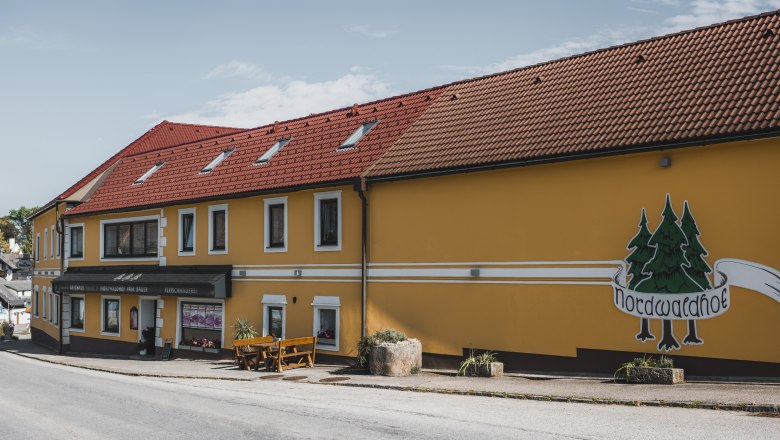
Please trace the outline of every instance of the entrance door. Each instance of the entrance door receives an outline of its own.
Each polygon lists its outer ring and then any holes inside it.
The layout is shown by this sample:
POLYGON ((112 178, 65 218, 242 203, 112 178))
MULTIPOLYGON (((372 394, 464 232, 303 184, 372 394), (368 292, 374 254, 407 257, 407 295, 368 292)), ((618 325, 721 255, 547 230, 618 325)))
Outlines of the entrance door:
POLYGON ((149 329, 148 333, 151 340, 147 346, 148 354, 154 354, 154 343, 156 323, 156 299, 140 299, 139 327, 138 325, 139 333, 139 339, 142 339, 142 332, 147 329, 149 329))

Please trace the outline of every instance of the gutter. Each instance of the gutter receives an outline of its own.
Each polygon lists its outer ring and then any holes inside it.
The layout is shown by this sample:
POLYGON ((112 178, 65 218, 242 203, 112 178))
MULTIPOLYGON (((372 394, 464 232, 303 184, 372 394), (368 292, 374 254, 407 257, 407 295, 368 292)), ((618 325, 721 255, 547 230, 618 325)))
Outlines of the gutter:
POLYGON ((365 177, 362 176, 354 180, 353 188, 358 194, 361 200, 361 337, 367 336, 367 274, 368 254, 367 250, 368 236, 368 201, 366 193, 367 187, 365 177))

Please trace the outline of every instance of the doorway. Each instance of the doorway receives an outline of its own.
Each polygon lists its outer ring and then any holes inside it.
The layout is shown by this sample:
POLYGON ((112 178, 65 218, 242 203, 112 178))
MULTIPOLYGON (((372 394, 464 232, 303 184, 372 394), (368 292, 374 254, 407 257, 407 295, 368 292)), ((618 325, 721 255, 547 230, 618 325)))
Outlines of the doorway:
POLYGON ((139 306, 139 323, 138 327, 139 335, 139 340, 144 339, 147 341, 146 346, 148 355, 155 355, 156 321, 156 299, 145 299, 141 298, 139 306), (144 331, 146 331, 146 335, 144 335, 144 331))

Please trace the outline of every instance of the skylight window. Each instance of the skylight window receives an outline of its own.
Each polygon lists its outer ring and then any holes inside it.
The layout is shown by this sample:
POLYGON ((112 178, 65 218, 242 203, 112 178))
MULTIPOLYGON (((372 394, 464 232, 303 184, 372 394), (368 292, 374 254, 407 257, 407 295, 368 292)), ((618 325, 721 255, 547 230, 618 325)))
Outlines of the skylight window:
POLYGON ((270 147, 261 157, 256 160, 255 164, 265 164, 279 151, 288 143, 290 142, 292 138, 282 138, 270 147))
POLYGON ((225 159, 235 150, 233 148, 229 148, 220 153, 220 154, 205 167, 201 171, 201 173, 206 173, 210 172, 225 159))
POLYGON ((134 182, 134 184, 138 184, 142 183, 163 166, 164 162, 160 162, 156 164, 139 178, 134 182))
POLYGON ((363 124, 351 135, 339 146, 339 149, 345 149, 354 147, 367 133, 377 125, 379 121, 372 121, 363 124))

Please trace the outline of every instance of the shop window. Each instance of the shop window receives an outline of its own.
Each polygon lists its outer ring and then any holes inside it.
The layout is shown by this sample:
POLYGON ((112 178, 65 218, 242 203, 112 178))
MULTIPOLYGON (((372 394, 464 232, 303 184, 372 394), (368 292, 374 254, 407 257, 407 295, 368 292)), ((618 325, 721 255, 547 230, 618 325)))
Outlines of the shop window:
POLYGON ((222 254, 227 253, 228 229, 228 220, 227 205, 216 205, 212 206, 209 206, 209 254, 222 254))
POLYGON ((196 213, 195 208, 179 209, 179 255, 194 255, 195 251, 196 219, 195 215, 196 213))
POLYGON ((70 226, 70 258, 83 258, 84 240, 83 242, 84 226, 70 226))
POLYGON ((315 296, 312 304, 314 313, 314 334, 317 338, 317 350, 335 351, 339 350, 340 301, 339 297, 331 296, 315 296))
POLYGON ((263 309, 263 327, 262 336, 272 336, 276 338, 284 339, 286 334, 286 307, 287 303, 285 295, 264 295, 262 299, 263 309))
POLYGON ((181 316, 180 320, 181 326, 179 347, 221 349, 221 340, 223 328, 223 305, 219 303, 181 302, 181 316))
POLYGON ((265 225, 264 230, 265 252, 283 252, 287 250, 287 197, 279 197, 281 198, 264 199, 265 210, 264 221, 265 225))
POLYGON ((156 219, 145 221, 108 223, 103 225, 104 231, 104 258, 125 258, 148 257, 156 257, 158 253, 158 222, 156 219))
POLYGON ((315 250, 341 250, 341 191, 334 191, 325 193, 315 193, 315 250))
POLYGON ((108 298, 103 296, 102 303, 102 334, 118 335, 120 332, 120 299, 115 297, 108 298))
POLYGON ((72 296, 70 299, 70 328, 78 330, 84 330, 84 318, 85 314, 84 297, 72 296))

